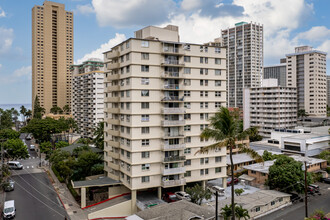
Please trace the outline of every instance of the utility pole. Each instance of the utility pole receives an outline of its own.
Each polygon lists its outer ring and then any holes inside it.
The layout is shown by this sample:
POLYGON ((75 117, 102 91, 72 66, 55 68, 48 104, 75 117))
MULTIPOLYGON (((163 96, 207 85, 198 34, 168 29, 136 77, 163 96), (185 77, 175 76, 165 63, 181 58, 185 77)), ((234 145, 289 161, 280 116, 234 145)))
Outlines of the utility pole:
POLYGON ((308 218, 308 210, 307 195, 307 162, 305 159, 304 163, 305 167, 305 217, 308 218))
POLYGON ((216 201, 215 214, 215 220, 218 220, 218 192, 216 189, 216 201))

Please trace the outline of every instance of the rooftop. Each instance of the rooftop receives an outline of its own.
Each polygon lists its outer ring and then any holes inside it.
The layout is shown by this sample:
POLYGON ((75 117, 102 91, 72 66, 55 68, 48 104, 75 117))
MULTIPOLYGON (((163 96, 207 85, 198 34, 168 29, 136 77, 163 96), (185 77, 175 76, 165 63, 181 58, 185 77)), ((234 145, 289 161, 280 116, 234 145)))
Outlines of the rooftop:
MULTIPOLYGON (((234 166, 235 164, 239 164, 247 162, 253 161, 255 160, 250 157, 252 156, 250 156, 246 153, 238 153, 240 154, 236 154, 232 155, 233 161, 234 166)), ((265 150, 257 150, 256 152, 261 156, 262 156, 265 150)), ((231 164, 230 160, 230 156, 228 154, 227 157, 227 165, 229 165, 231 164)), ((279 155, 277 154, 281 154, 283 153, 272 151, 267 151, 269 152, 273 154, 279 155)))
MULTIPOLYGON (((74 149, 75 149, 79 147, 86 146, 86 144, 79 143, 75 143, 75 144, 70 145, 66 147, 61 148, 61 150, 69 152, 71 154, 73 153, 74 149)), ((92 152, 97 153, 103 153, 103 150, 99 149, 100 148, 92 147, 88 146, 88 147, 92 152)))
POLYGON ((108 177, 103 177, 101 178, 89 180, 77 181, 72 181, 72 184, 73 188, 89 187, 98 186, 105 186, 116 185, 121 184, 121 182, 110 178, 108 177))

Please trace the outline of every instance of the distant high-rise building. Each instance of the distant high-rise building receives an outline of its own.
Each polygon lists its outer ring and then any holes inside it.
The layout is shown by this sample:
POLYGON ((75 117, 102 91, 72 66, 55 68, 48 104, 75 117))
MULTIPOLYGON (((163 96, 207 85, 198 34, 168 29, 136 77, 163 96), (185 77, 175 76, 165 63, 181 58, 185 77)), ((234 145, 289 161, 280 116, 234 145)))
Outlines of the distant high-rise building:
POLYGON ((222 42, 225 47, 227 47, 227 99, 228 107, 237 107, 242 108, 243 104, 243 89, 246 88, 256 87, 260 86, 263 64, 263 25, 252 23, 241 22, 234 25, 236 26, 221 31, 222 37, 222 42))
POLYGON ((329 106, 330 108, 330 75, 328 75, 326 76, 327 82, 327 106, 329 106))
POLYGON ((244 117, 244 129, 251 127, 258 127, 260 135, 266 137, 270 137, 272 131, 276 128, 282 128, 286 129, 293 128, 297 125, 297 88, 279 86, 277 83, 277 79, 267 79, 262 81, 263 87, 251 88, 244 88, 244 106, 243 111, 244 117))
POLYGON ((263 79, 277 79, 279 87, 280 86, 286 87, 286 63, 280 63, 282 64, 271 66, 265 66, 263 69, 263 79))
POLYGON ((47 114, 54 105, 62 108, 66 105, 71 105, 71 78, 70 67, 73 63, 73 13, 65 10, 64 4, 57 3, 49 1, 45 1, 42 6, 34 6, 32 9, 32 101, 33 107, 36 96, 38 96, 41 107, 45 108, 47 114))
POLYGON ((81 136, 85 138, 93 138, 94 130, 98 123, 104 120, 104 68, 103 61, 94 58, 84 62, 81 64, 72 66, 72 113, 74 118, 77 123, 81 136))
POLYGON ((327 92, 326 71, 326 53, 321 51, 315 50, 311 47, 307 46, 295 47, 295 53, 289 54, 286 55, 287 59, 287 86, 292 87, 297 87, 297 104, 298 110, 303 109, 311 116, 322 117, 326 117, 327 92))

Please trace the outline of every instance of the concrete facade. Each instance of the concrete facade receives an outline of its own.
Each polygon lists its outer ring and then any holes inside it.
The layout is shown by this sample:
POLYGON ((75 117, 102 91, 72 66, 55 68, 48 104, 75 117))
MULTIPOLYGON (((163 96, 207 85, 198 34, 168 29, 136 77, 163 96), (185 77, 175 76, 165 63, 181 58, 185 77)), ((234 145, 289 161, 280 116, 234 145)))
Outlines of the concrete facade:
POLYGON ((285 87, 277 86, 277 79, 268 79, 263 81, 263 87, 255 88, 248 88, 244 89, 244 99, 243 110, 244 118, 243 116, 244 129, 251 127, 258 127, 260 135, 266 137, 270 137, 272 131, 276 128, 295 128, 297 121, 297 109, 296 88, 289 87, 285 87))
POLYGON ((42 6, 34 6, 32 9, 32 109, 34 106, 35 98, 38 96, 41 107, 45 108, 46 114, 49 113, 51 108, 55 106, 62 108, 66 105, 71 105, 71 78, 70 67, 73 63, 73 13, 65 10, 64 4, 57 3, 49 1, 45 1, 42 6))
POLYGON ((329 106, 330 108, 330 75, 328 75, 326 76, 327 84, 327 106, 329 106))
POLYGON ((93 138, 94 130, 98 123, 104 120, 104 65, 102 61, 95 59, 91 59, 80 64, 72 66, 72 111, 73 117, 77 123, 81 136, 85 138, 93 138))
POLYGON ((225 179, 226 173, 226 149, 206 154, 195 154, 201 147, 212 144, 212 140, 204 140, 199 137, 202 130, 207 127, 209 118, 222 106, 226 106, 226 49, 207 44, 203 45, 190 44, 177 41, 178 37, 178 27, 172 26, 161 28, 151 26, 136 32, 136 38, 131 38, 114 47, 104 54, 106 68, 105 91, 105 146, 104 150, 105 170, 108 176, 114 179, 119 180, 131 191, 154 188, 159 190, 163 188, 183 186, 189 182, 206 181, 212 179, 221 178, 225 179))
POLYGON ((286 87, 286 64, 278 64, 280 65, 269 66, 265 66, 263 69, 263 79, 277 79, 277 82, 279 86, 286 87))
POLYGON ((235 27, 226 29, 221 31, 223 45, 227 48, 227 98, 228 107, 236 107, 243 108, 243 88, 259 87, 260 83, 263 65, 263 25, 252 23, 241 22, 234 25, 235 27))
POLYGON ((327 92, 326 71, 326 53, 324 52, 318 51, 308 46, 304 46, 295 48, 295 53, 289 54, 286 55, 287 59, 287 87, 297 87, 297 104, 298 110, 304 109, 309 116, 316 117, 326 117, 327 92))

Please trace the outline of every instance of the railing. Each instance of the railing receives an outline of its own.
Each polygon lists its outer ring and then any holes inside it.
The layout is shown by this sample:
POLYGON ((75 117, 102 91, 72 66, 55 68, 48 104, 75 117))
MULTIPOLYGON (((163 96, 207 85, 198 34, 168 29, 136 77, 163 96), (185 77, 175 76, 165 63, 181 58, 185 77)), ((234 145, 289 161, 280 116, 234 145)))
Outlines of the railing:
POLYGON ((163 175, 168 175, 181 173, 185 173, 185 167, 177 167, 179 168, 175 168, 163 169, 163 175))
POLYGON ((186 145, 185 144, 181 144, 171 145, 167 143, 166 142, 163 146, 163 149, 166 150, 182 150, 184 149, 186 145))
POLYGON ((186 156, 169 156, 171 157, 166 157, 164 158, 164 162, 171 162, 178 161, 182 161, 186 160, 186 156))
POLYGON ((180 98, 179 96, 166 96, 160 101, 184 101, 184 96, 180 98))
POLYGON ((183 125, 185 124, 185 120, 171 120, 173 121, 169 120, 165 120, 163 121, 162 122, 162 126, 170 126, 175 125, 173 126, 178 125, 183 125))
POLYGON ((162 110, 164 114, 184 114, 185 112, 184 108, 163 108, 162 110))
POLYGON ((164 87, 164 89, 177 89, 178 91, 179 87, 179 84, 165 84, 164 87))
POLYGON ((167 133, 165 132, 163 137, 166 138, 173 138, 177 137, 178 138, 183 137, 185 136, 181 133, 177 134, 173 134, 167 133))
POLYGON ((164 63, 165 64, 169 64, 178 65, 179 64, 179 60, 166 60, 165 58, 164 63))
POLYGON ((162 181, 162 186, 165 187, 170 187, 180 185, 184 185, 186 184, 186 180, 185 179, 181 179, 179 180, 166 180, 162 181))
POLYGON ((163 48, 163 52, 168 53, 166 52, 174 53, 178 53, 179 52, 179 48, 167 47, 169 48, 163 48))
POLYGON ((161 75, 164 77, 180 77, 180 76, 179 72, 174 72, 166 71, 161 75))

